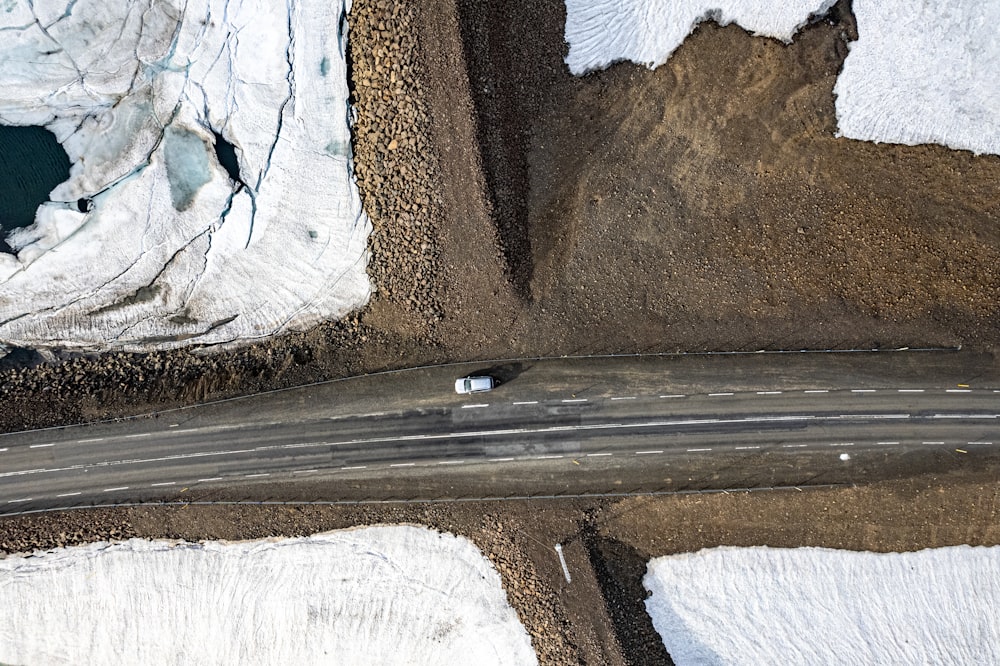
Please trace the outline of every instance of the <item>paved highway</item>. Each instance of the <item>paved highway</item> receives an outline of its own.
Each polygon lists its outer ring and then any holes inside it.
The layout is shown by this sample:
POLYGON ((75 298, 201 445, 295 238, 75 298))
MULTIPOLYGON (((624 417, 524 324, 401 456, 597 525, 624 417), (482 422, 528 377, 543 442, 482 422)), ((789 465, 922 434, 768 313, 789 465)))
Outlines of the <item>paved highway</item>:
POLYGON ((783 370, 774 372, 775 358, 570 360, 436 368, 364 378, 111 423, 0 435, 0 514, 84 504, 183 498, 254 499, 313 499, 484 496, 541 493, 592 492, 839 483, 994 459, 1000 439, 1000 385, 979 357, 956 364, 956 356, 889 358, 862 358, 780 359, 783 370), (449 391, 456 375, 485 370, 504 376, 505 383, 491 393, 457 397, 449 391))

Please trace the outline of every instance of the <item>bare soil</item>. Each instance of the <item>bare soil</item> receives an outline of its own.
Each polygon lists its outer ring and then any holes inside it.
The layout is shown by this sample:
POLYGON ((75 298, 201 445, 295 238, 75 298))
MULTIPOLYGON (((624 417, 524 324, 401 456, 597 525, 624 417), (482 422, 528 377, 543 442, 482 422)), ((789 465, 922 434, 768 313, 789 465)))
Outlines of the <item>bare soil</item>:
MULTIPOLYGON (((563 3, 526 0, 407 2, 403 0, 354 0, 351 19, 353 101, 358 114, 354 143, 359 188, 374 226, 370 272, 376 291, 369 307, 345 320, 240 349, 76 356, 18 351, 0 369, 0 429, 11 430, 102 418, 337 377, 433 362, 579 353, 952 346, 995 351, 1000 345, 1000 158, 928 146, 879 145, 837 138, 832 88, 856 29, 847 1, 785 45, 705 23, 655 72, 626 63, 578 79, 564 66, 563 3)), ((343 508, 198 508, 76 512, 0 521, 0 550, 8 552, 132 536, 202 539, 295 535, 359 524, 406 521, 453 531, 471 537, 495 563, 544 663, 670 663, 643 612, 641 577, 648 557, 718 545, 823 546, 871 550, 905 550, 961 543, 992 545, 1000 541, 995 469, 955 477, 924 477, 844 490, 579 502, 343 508), (566 584, 551 545, 564 543, 574 582, 566 584)))

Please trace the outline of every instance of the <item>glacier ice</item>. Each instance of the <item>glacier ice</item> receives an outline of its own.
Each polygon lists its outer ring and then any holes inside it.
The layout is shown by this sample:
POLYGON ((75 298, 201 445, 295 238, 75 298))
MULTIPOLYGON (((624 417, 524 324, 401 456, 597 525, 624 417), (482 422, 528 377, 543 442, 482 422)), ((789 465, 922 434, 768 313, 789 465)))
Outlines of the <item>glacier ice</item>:
POLYGON ((70 178, 56 187, 31 226, 14 231, 8 241, 17 255, 0 254, 0 343, 38 347, 143 350, 187 344, 214 344, 250 340, 336 318, 366 303, 369 296, 366 241, 370 230, 352 175, 345 54, 347 1, 167 0, 151 3, 94 0, 38 0, 0 5, 0 87, 0 124, 44 126, 54 133, 71 160, 70 178), (241 179, 234 183, 216 152, 217 135, 233 146, 241 179))

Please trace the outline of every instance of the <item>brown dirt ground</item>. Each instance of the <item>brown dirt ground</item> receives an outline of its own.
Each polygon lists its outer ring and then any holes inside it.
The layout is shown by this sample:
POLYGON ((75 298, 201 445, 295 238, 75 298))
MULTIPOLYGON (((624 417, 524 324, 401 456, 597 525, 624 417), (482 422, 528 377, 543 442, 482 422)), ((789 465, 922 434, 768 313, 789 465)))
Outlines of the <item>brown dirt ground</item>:
MULTIPOLYGON (((656 72, 626 63, 576 79, 564 67, 563 3, 525 0, 410 2, 402 0, 354 0, 352 86, 359 117, 354 146, 361 194, 374 223, 371 275, 377 291, 369 308, 346 320, 239 349, 206 354, 189 350, 140 355, 120 353, 50 360, 21 351, 0 370, 0 428, 7 430, 105 417, 377 370, 439 361, 590 352, 947 346, 994 350, 1000 345, 1000 159, 928 146, 878 145, 836 138, 832 88, 855 30, 848 2, 801 33, 790 47, 734 28, 704 25, 656 72)), ((467 534, 493 559, 544 663, 669 663, 641 610, 641 562, 652 556, 722 544, 812 545, 879 550, 1000 542, 995 469, 956 478, 923 477, 860 488, 781 495, 724 495, 601 502, 352 509, 316 508, 202 508, 80 512, 0 521, 0 550, 9 551, 128 536, 238 538, 305 533, 357 524, 408 521, 467 534), (565 586, 550 544, 565 542, 575 584, 565 586)))

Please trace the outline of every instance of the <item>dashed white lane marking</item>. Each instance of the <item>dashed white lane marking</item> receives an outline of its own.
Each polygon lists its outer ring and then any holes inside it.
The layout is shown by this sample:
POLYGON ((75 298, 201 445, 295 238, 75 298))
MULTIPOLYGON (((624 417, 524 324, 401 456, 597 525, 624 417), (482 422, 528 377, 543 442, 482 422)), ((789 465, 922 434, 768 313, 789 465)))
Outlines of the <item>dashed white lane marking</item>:
POLYGON ((877 391, 874 389, 851 389, 852 394, 853 393, 874 393, 877 391))
POLYGON ((176 423, 168 425, 168 428, 174 428, 179 427, 180 424, 176 423))
POLYGON ((878 445, 899 445, 899 441, 880 441, 875 443, 878 445))
POLYGON ((186 429, 173 431, 172 435, 173 434, 184 434, 189 433, 196 432, 200 429, 194 428, 190 428, 186 429))
POLYGON ((562 399, 561 402, 566 403, 575 403, 586 402, 589 400, 587 399, 562 399))
POLYGON ((196 481, 199 483, 208 482, 221 481, 223 477, 213 477, 209 478, 205 478, 199 479, 196 481))
POLYGON ((708 396, 711 397, 718 397, 731 396, 735 394, 732 392, 719 392, 717 393, 709 393, 708 396))
POLYGON ((269 473, 255 473, 253 474, 247 474, 243 477, 246 478, 259 478, 271 476, 270 475, 269 473))
POLYGON ((611 453, 590 453, 585 455, 587 456, 585 457, 603 457, 610 456, 613 454, 611 453))
POLYGON ((509 457, 505 458, 498 458, 488 459, 488 462, 507 462, 512 461, 515 459, 512 457, 509 457))
POLYGON ((149 437, 153 433, 137 433, 135 434, 126 435, 123 437, 127 439, 136 438, 149 437))
POLYGON ((0 448, 0 452, 5 452, 9 450, 9 449, 5 447, 6 448, 0 448))
POLYGON ((993 442, 983 441, 970 442, 972 441, 966 443, 969 445, 979 445, 992 446, 993 442))
POLYGON ((158 483, 153 483, 152 482, 151 487, 155 487, 168 486, 176 485, 176 482, 160 482, 158 483))
POLYGON ((762 447, 755 445, 753 446, 738 446, 734 447, 736 451, 737 450, 761 449, 760 448, 762 447))
POLYGON ((946 443, 942 441, 925 441, 921 444, 928 445, 943 445, 946 443))
POLYGON ((52 447, 56 444, 52 443, 47 443, 43 444, 34 444, 29 446, 30 449, 43 448, 52 447))
POLYGON ((116 487, 103 489, 103 492, 113 492, 118 491, 127 490, 130 488, 126 486, 124 487, 116 487))
POLYGON ((834 418, 845 419, 874 420, 901 419, 908 419, 912 416, 909 414, 841 414, 834 418))
POLYGON ((922 393, 926 390, 922 389, 898 389, 897 392, 902 393, 922 393))
POLYGON ((318 471, 315 469, 308 469, 304 470, 296 470, 292 471, 292 474, 304 474, 315 473, 318 471))
POLYGON ((27 498, 21 498, 9 500, 7 502, 8 504, 19 503, 27 502, 32 501, 33 498, 29 497, 27 498))
POLYGON ((627 400, 634 400, 637 398, 634 396, 628 396, 624 397, 612 397, 611 399, 612 401, 627 400))
POLYGON ((804 390, 803 392, 807 394, 818 394, 827 393, 830 391, 828 390, 823 389, 821 390, 804 390))
POLYGON ((465 409, 485 408, 489 407, 489 404, 468 404, 461 407, 465 409))
POLYGON ((548 455, 544 456, 536 456, 535 459, 543 460, 550 459, 560 459, 564 457, 563 455, 548 455))
POLYGON ((713 449, 709 448, 693 448, 685 450, 688 452, 697 452, 710 451, 713 449))
POLYGON ((60 498, 69 497, 73 496, 77 496, 81 494, 81 492, 70 492, 68 493, 59 494, 55 497, 60 498))
POLYGON ((350 470, 365 469, 368 467, 363 465, 361 466, 347 466, 339 468, 342 470, 350 470))
POLYGON ((829 446, 834 447, 852 446, 856 445, 852 442, 843 442, 841 443, 830 443, 829 446))
POLYGON ((804 448, 808 446, 807 444, 786 444, 781 446, 784 448, 804 448))
POLYGON ((662 454, 663 450, 649 450, 645 451, 638 451, 634 454, 639 455, 662 454))
POLYGON ((102 438, 97 438, 85 439, 77 440, 77 443, 89 443, 105 441, 105 438, 101 437, 102 438))
POLYGON ((687 396, 684 394, 668 394, 666 395, 659 395, 658 397, 662 399, 681 398, 683 398, 687 396))
POLYGON ((971 389, 946 389, 946 393, 971 393, 971 389))
POLYGON ((458 460, 454 461, 441 461, 436 464, 440 465, 452 465, 463 464, 467 461, 463 460, 458 460))
POLYGON ((511 404, 515 405, 531 405, 538 404, 538 401, 516 401, 511 404))
POLYGON ((995 419, 1000 415, 994 414, 935 414, 930 417, 936 419, 995 419))
POLYGON ((415 463, 398 463, 394 464, 390 464, 389 467, 410 467, 415 466, 415 463))
POLYGON ((756 394, 759 395, 779 395, 783 393, 782 391, 757 391, 756 394))

